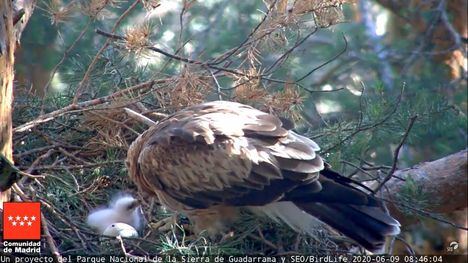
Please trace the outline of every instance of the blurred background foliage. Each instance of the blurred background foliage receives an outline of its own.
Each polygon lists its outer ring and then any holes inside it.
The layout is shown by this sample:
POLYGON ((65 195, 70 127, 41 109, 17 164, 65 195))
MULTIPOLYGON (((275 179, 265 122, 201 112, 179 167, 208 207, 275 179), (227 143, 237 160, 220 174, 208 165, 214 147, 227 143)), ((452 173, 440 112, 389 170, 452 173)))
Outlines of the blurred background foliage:
MULTIPOLYGON (((209 61, 238 46, 264 18, 268 4, 287 5, 284 9, 277 8, 276 12, 294 13, 295 1, 246 1, 208 0, 202 1, 148 0, 138 4, 122 19, 114 34, 127 37, 127 42, 110 39, 96 33, 96 28, 109 33, 124 11, 133 5, 133 1, 89 0, 80 1, 41 0, 23 34, 20 48, 17 53, 14 124, 18 126, 37 117, 69 105, 78 92, 78 102, 98 98, 149 80, 172 78, 172 82, 159 85, 152 92, 128 95, 107 105, 58 117, 25 133, 15 133, 15 162, 32 173, 48 173, 43 182, 30 181, 22 183, 45 189, 36 193, 38 197, 57 206, 60 200, 67 204, 57 207, 63 218, 85 218, 88 209, 104 203, 118 190, 129 191, 123 161, 127 146, 146 126, 126 117, 120 108, 127 106, 143 110, 132 104, 139 100, 145 108, 166 114, 194 103, 221 98, 241 101, 295 120, 297 130, 316 140, 322 148, 322 153, 336 169, 348 175, 356 169, 343 161, 361 165, 365 162, 388 167, 392 165, 394 152, 408 126, 411 117, 418 116, 400 153, 398 167, 402 168, 442 157, 465 148, 467 143, 466 40, 467 36, 466 15, 466 1, 409 1, 392 5, 389 0, 359 1, 340 6, 343 12, 333 16, 328 26, 317 13, 308 13, 286 20, 280 15, 268 19, 257 32, 269 32, 267 37, 241 50, 218 65, 256 74, 263 74, 267 78, 243 80, 240 76, 228 75, 210 78, 221 71, 208 70, 147 50, 146 45, 156 47, 178 56, 200 61, 209 61), (110 44, 98 57, 86 83, 81 80, 97 52, 109 39, 110 44), (281 55, 297 45, 307 34, 312 34, 295 48, 283 62, 276 64, 281 55)), ((69 241, 60 242, 60 249, 72 251, 77 246, 73 232, 59 235, 59 229, 68 227, 66 222, 57 222, 57 236, 71 235, 69 241)), ((428 245, 414 241, 424 227, 412 233, 413 243, 422 247, 428 245)), ((249 251, 259 250, 259 246, 252 246, 249 251)), ((247 241, 236 247, 249 246, 247 241)), ((444 237, 438 237, 442 245, 444 237)), ((173 244, 166 239, 165 244, 173 244)))

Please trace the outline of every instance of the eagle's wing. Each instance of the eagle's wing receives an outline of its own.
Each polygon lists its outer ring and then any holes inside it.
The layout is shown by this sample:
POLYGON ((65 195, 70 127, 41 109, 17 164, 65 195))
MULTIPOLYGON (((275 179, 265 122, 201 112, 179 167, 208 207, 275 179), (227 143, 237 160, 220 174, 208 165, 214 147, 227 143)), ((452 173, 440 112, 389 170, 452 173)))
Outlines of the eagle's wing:
POLYGON ((263 205, 280 199, 289 191, 299 185, 309 184, 308 190, 320 191, 320 184, 317 180, 319 171, 323 169, 323 160, 314 152, 319 150, 319 146, 312 141, 284 128, 280 119, 274 116, 238 103, 222 101, 215 101, 191 107, 167 118, 141 135, 132 145, 129 154, 129 166, 135 163, 133 176, 139 184, 148 191, 160 190, 166 193, 176 200, 193 208, 205 208, 218 204, 242 206, 247 205, 263 205))

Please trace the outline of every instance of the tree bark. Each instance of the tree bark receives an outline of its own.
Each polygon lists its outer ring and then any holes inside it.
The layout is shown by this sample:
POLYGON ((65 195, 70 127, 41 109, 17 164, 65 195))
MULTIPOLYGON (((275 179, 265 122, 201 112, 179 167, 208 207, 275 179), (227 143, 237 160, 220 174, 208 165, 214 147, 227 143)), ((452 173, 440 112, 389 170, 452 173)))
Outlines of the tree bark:
MULTIPOLYGON (((411 179, 413 185, 417 186, 423 193, 429 197, 431 202, 423 211, 433 213, 442 213, 446 214, 467 208, 467 158, 467 149, 431 162, 425 162, 417 165, 411 168, 400 170, 395 173, 398 178, 411 179)), ((405 187, 406 182, 396 178, 392 178, 382 190, 383 198, 392 201, 398 202, 399 196, 401 192, 405 187)), ((396 217, 403 225, 414 223, 417 219, 403 212, 393 203, 386 204, 392 215, 396 217)))
MULTIPOLYGON (((31 15, 35 5, 35 0, 30 0, 20 1, 0 0, 0 154, 13 163, 12 152, 12 112, 13 92, 14 70, 14 54, 16 46, 19 41, 20 35, 31 15)), ((10 189, 0 192, 0 209, 3 209, 3 202, 10 201, 10 189)), ((0 176, 8 176, 1 173, 0 176)))
MULTIPOLYGON (((15 41, 13 21, 13 11, 12 2, 7 0, 0 0, 0 75, 0 86, 1 84, 0 93, 0 154, 4 155, 8 160, 12 161, 12 119, 11 115, 12 111, 14 68, 14 57, 15 41)), ((3 209, 3 202, 9 201, 10 197, 10 190, 5 191, 0 193, 0 208, 3 209)))

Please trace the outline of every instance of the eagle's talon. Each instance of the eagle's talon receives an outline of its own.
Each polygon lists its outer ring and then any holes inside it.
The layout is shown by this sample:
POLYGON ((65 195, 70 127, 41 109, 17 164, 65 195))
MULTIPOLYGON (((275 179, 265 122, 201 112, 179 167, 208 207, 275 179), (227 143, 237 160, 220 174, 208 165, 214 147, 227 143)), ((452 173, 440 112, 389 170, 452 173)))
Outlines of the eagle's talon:
POLYGON ((193 229, 191 225, 189 224, 184 223, 178 224, 178 214, 172 214, 174 215, 165 218, 157 222, 151 223, 149 224, 150 228, 159 232, 164 233, 170 231, 176 227, 180 228, 181 229, 186 233, 192 233, 193 229))
POLYGON ((220 244, 221 243, 233 237, 234 237, 234 231, 229 231, 229 232, 222 235, 220 240, 220 244))
POLYGON ((175 215, 170 216, 159 221, 154 223, 150 223, 150 228, 159 232, 167 232, 171 230, 177 223, 177 214, 173 214, 175 215))

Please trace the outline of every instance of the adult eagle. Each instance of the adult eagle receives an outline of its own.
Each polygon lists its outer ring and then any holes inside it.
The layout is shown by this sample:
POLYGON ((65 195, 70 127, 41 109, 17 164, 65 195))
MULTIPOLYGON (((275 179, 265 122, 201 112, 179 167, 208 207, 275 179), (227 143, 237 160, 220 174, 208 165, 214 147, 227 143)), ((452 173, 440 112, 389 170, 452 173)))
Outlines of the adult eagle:
POLYGON ((292 131, 290 123, 272 115, 243 104, 225 101, 214 101, 190 107, 176 113, 162 120, 140 135, 130 146, 126 163, 132 180, 143 190, 158 197, 161 203, 172 210, 184 213, 194 225, 195 232, 207 231, 211 235, 222 233, 227 225, 236 219, 240 208, 246 208, 258 213, 263 213, 276 220, 281 220, 298 232, 312 233, 317 218, 355 241, 372 252, 382 251, 386 236, 398 234, 400 230, 398 221, 386 214, 382 203, 362 190, 351 180, 332 171, 317 153, 319 146, 313 141, 292 131))

